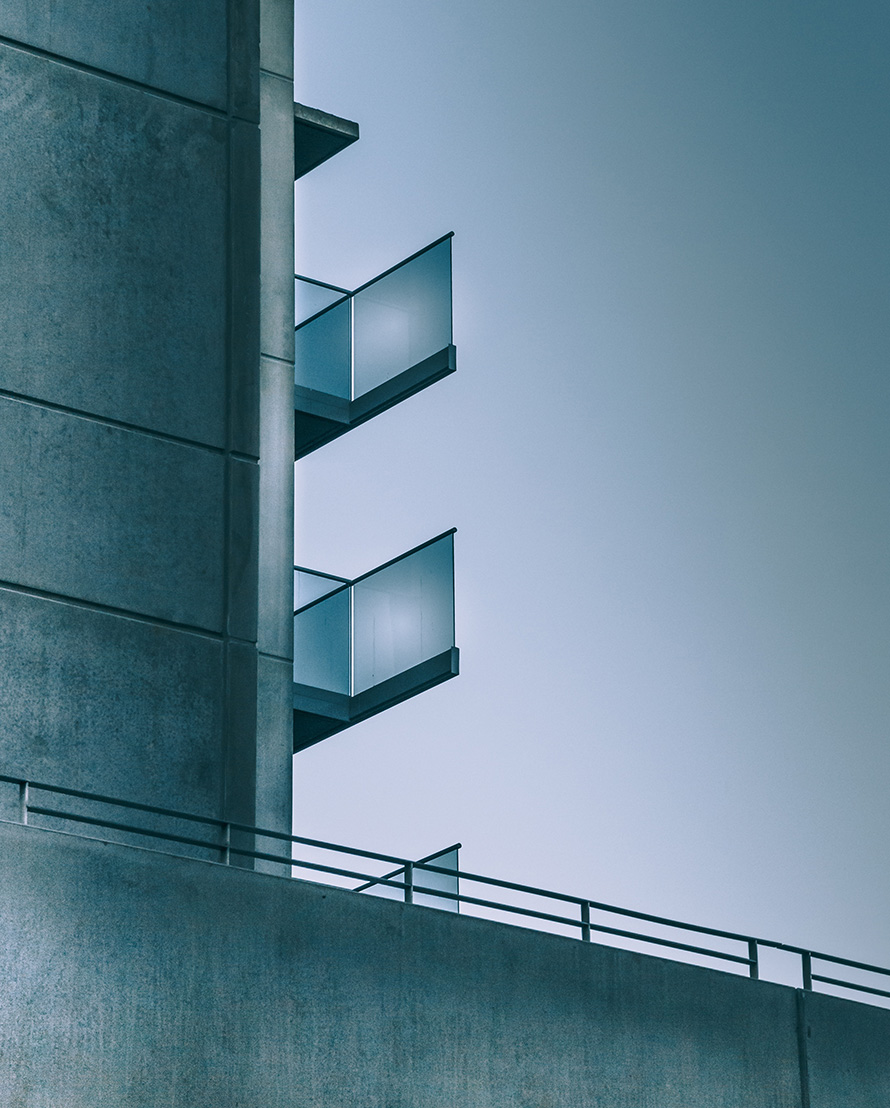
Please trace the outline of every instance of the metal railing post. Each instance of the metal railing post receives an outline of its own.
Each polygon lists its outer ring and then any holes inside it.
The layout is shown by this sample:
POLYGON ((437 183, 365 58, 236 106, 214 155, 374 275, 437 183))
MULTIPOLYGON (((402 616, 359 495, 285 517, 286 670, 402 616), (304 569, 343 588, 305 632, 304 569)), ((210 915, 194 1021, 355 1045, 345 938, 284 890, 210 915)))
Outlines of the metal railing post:
POLYGON ((223 864, 230 865, 231 827, 231 823, 227 822, 223 825, 223 843, 222 847, 223 859, 223 864))
POLYGON ((404 867, 405 879, 405 903, 413 903, 414 881, 414 867, 412 862, 408 862, 404 867))
POLYGON ((749 974, 752 979, 759 979, 759 974, 758 947, 757 941, 753 939, 748 939, 749 974))
POLYGON ((29 781, 21 781, 19 787, 20 821, 23 825, 27 825, 28 821, 29 789, 29 781))
POLYGON ((811 992, 813 988, 812 975, 812 957, 810 952, 801 952, 802 979, 803 989, 811 992))
POLYGON ((580 907, 581 911, 581 939, 586 942, 590 942, 590 905, 587 901, 581 903, 580 907))

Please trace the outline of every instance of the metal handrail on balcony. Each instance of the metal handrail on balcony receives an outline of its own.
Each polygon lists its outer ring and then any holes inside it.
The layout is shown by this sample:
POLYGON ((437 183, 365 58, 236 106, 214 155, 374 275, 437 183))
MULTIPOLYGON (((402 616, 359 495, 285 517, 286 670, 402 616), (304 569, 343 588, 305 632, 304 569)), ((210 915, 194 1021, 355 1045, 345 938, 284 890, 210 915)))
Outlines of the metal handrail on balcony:
POLYGON ((297 313, 295 367, 295 385, 309 397, 313 395, 351 402, 373 393, 399 376, 428 367, 418 378, 417 388, 453 370, 451 232, 351 292, 310 278, 295 275, 295 302, 297 313), (299 299, 310 292, 314 301, 306 318, 300 319, 299 299))
POLYGON ((308 586, 315 595, 294 611, 294 679, 299 685, 353 697, 455 647, 453 535, 457 529, 451 529, 351 581, 295 566, 295 595, 308 586))
POLYGON ((634 942, 668 956, 691 955, 742 968, 754 979, 760 976, 759 949, 782 950, 799 957, 802 989, 813 992, 818 984, 855 992, 857 999, 890 998, 890 989, 877 987, 877 981, 890 984, 890 969, 797 946, 689 923, 435 864, 427 860, 418 861, 231 822, 0 774, 0 781, 16 788, 17 796, 3 810, 13 810, 16 818, 0 821, 33 826, 33 815, 57 822, 39 829, 72 834, 95 841, 96 837, 70 831, 66 825, 88 826, 205 850, 210 864, 238 865, 236 858, 271 863, 282 876, 310 873, 315 881, 359 893, 371 886, 397 889, 406 903, 415 903, 417 895, 422 893, 426 903, 460 904, 464 914, 541 924, 561 926, 588 943, 594 935, 634 942), (213 836, 206 838, 101 816, 91 812, 66 810, 39 799, 40 793, 71 798, 92 805, 103 805, 135 813, 208 828, 213 836), (872 983, 828 976, 822 964, 872 975, 872 983), (620 925, 626 919, 680 933, 675 939, 620 925), (447 879, 447 888, 418 883, 417 875, 428 872, 447 879), (396 874, 368 872, 368 863, 397 868, 396 874), (704 940, 736 944, 734 951, 704 944, 704 940), (468 884, 489 895, 471 895, 459 890, 468 884), (273 844, 270 849, 255 849, 265 839, 273 844), (272 852, 276 845, 287 852, 272 852))

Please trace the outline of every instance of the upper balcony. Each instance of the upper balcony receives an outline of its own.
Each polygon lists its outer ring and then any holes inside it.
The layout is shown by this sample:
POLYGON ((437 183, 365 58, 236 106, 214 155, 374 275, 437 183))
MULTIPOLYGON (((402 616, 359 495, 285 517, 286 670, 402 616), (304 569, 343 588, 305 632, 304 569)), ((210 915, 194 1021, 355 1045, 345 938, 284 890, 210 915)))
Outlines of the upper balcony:
POLYGON ((455 643, 454 610, 453 529, 352 581, 295 566, 294 660, 294 752, 298 751, 458 674, 459 656, 455 643))
POLYGON ((456 351, 452 341, 452 237, 450 233, 353 292, 300 276, 295 277, 296 338, 294 402, 295 412, 295 459, 303 456, 456 370, 456 351))

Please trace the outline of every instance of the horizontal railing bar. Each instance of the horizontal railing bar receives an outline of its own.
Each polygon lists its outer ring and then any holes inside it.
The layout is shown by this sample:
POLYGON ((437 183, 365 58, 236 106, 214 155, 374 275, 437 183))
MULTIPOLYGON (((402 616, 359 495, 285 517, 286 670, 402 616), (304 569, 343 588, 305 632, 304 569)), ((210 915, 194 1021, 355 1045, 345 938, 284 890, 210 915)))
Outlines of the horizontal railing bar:
POLYGON ((348 302, 352 298, 352 293, 348 293, 339 299, 316 312, 299 323, 294 326, 295 333, 301 329, 311 324, 322 316, 348 302))
MULTIPOLYGON (((278 861, 284 861, 293 867, 313 870, 317 872, 323 872, 354 879, 382 884, 396 888, 404 889, 405 883, 392 880, 386 877, 376 878, 369 874, 330 866, 324 864, 301 861, 290 859, 289 861, 269 855, 264 855, 260 853, 241 851, 241 853, 248 853, 252 856, 278 861)), ((351 892, 356 890, 350 889, 344 889, 345 892, 351 892)))
POLYGON ((352 291, 343 289, 333 285, 300 275, 295 274, 295 279, 320 286, 342 294, 341 299, 321 309, 295 326, 296 331, 308 325, 332 309, 341 305, 345 302, 402 268, 454 236, 454 232, 449 232, 433 242, 379 274, 352 291))
POLYGON ((377 573, 411 556, 441 540, 457 532, 457 528, 453 527, 438 535, 397 556, 354 579, 350 584, 355 585, 363 581, 377 573))
MULTIPOLYGON (((112 805, 118 806, 189 821, 221 826, 229 821, 216 818, 196 815, 137 802, 129 801, 54 785, 50 785, 0 774, 0 780, 16 784, 28 784, 31 790, 46 791, 112 805)), ((29 805, 30 811, 34 809, 29 805)))
POLYGON ((136 827, 115 821, 106 820, 96 817, 84 816, 43 807, 29 805, 29 813, 36 814, 122 831, 204 848, 219 851, 225 848, 223 843, 211 843, 206 841, 159 831, 136 827))
MULTIPOLYGON (((434 859, 461 849, 462 843, 456 843, 451 846, 435 852, 412 863, 416 872, 417 866, 428 870, 457 878, 458 871, 447 867, 437 867, 429 863, 434 859)), ((363 891, 379 881, 378 878, 352 890, 356 892, 363 891)), ((398 869, 385 876, 393 877, 405 867, 398 869)))
MULTIPOLYGON (((33 792, 45 792, 189 822, 259 838, 265 838, 394 865, 400 873, 408 866, 455 879, 521 893, 678 929, 781 950, 821 961, 890 977, 890 969, 809 950, 805 948, 683 922, 521 884, 441 866, 422 858, 418 861, 252 826, 83 791, 0 774, 0 781, 27 787, 33 792)), ((507 904, 458 892, 424 887, 411 882, 413 893, 567 926, 589 930, 655 946, 682 951, 753 967, 756 959, 660 937, 563 916, 520 905, 507 904)), ((142 827, 97 816, 79 814, 45 806, 28 804, 28 813, 200 848, 212 853, 226 849, 226 844, 142 827)), ((292 871, 301 869, 366 882, 365 889, 377 885, 405 891, 408 881, 393 879, 394 875, 377 876, 320 862, 313 862, 229 844, 229 853, 286 866, 292 871)), ((811 981, 882 997, 890 997, 888 990, 813 973, 811 981)), ((377 569, 385 567, 448 535, 448 531, 377 569)), ((427 856, 431 861, 460 847, 460 843, 427 856)))
MULTIPOLYGON (((0 774, 0 781, 19 785, 27 783, 31 790, 46 791, 78 798, 198 823, 223 829, 227 825, 234 830, 321 849, 325 849, 398 865, 408 865, 410 860, 377 852, 343 846, 323 841, 243 824, 221 818, 201 816, 137 802, 129 801, 60 786, 55 786, 0 774)), ((81 822, 100 823, 99 817, 81 817, 69 815, 62 818, 71 818, 81 822)), ((170 836, 172 841, 177 841, 180 836, 170 836)), ((37 811, 36 807, 29 805, 29 811, 37 811)), ((447 874, 454 870, 445 870, 447 874)))
MULTIPOLYGON (((341 853, 351 854, 372 860, 385 862, 399 866, 414 864, 411 860, 356 848, 342 847, 322 841, 298 836, 286 836, 282 834, 271 833, 273 837, 287 838, 294 843, 320 849, 326 849, 341 853)), ((453 869, 448 871, 448 873, 454 873, 453 869)))
MULTIPOLYGON (((432 864, 434 859, 455 851, 459 851, 462 847, 462 843, 458 842, 446 848, 437 851, 423 858, 416 860, 412 863, 415 867, 420 866, 431 869, 437 872, 441 871, 442 867, 437 868, 432 864)), ((449 874, 456 874, 457 870, 445 868, 445 872, 449 874)))
MULTIPOLYGON (((666 918, 559 893, 459 870, 456 875, 461 879, 490 885, 580 905, 586 902, 591 908, 697 933, 711 935, 747 943, 753 939, 749 936, 673 920, 666 918)), ((429 866, 430 870, 454 874, 454 870, 438 870, 433 866, 429 866)))
POLYGON ((879 989, 861 984, 844 981, 825 976, 814 974, 812 976, 812 980, 830 984, 837 986, 881 996, 886 997, 890 997, 890 991, 879 989))
POLYGON ((386 874, 381 878, 377 878, 367 881, 360 885, 355 887, 352 891, 357 892, 361 892, 366 890, 389 879, 393 879, 397 878, 399 874, 404 873, 406 867, 401 867, 386 874))
POLYGON ((372 569, 352 580, 342 579, 344 584, 294 610, 294 616, 301 614, 311 608, 318 605, 343 592, 350 587, 362 582, 380 572, 401 561, 410 557, 429 546, 457 532, 457 528, 451 528, 442 533, 372 569))
POLYGON ((812 958, 866 971, 878 973, 890 977, 890 969, 877 966, 853 960, 809 950, 801 947, 769 940, 763 940, 757 939, 758 945, 782 950, 800 955, 808 955, 812 958))
POLYGON ((427 252, 442 244, 445 241, 454 237, 454 232, 449 232, 436 240, 399 262, 358 287, 350 294, 354 297, 358 294, 396 271, 404 266, 409 264, 427 252))
MULTIPOLYGON (((653 936, 591 923, 590 929, 599 932, 699 954, 745 965, 752 965, 752 960, 746 957, 653 936)), ((579 919, 572 919, 521 907, 482 899, 461 894, 455 895, 451 897, 462 903, 469 903, 484 907, 547 920, 576 928, 587 926, 579 919)))
POLYGON ((343 584, 347 584, 351 583, 349 579, 336 575, 296 565, 294 565, 294 571, 308 574, 313 576, 322 577, 326 579, 338 581, 343 584))
POLYGON ((317 279, 294 273, 294 279, 311 284, 337 292, 345 296, 349 296, 353 295, 351 291, 317 279))
POLYGON ((849 967, 877 973, 886 976, 890 976, 890 969, 874 966, 869 964, 815 952, 808 952, 814 960, 815 959, 849 967))
POLYGON ((294 610, 294 617, 320 604, 329 600, 333 597, 346 591, 352 586, 352 582, 347 582, 316 598, 304 605, 294 610))

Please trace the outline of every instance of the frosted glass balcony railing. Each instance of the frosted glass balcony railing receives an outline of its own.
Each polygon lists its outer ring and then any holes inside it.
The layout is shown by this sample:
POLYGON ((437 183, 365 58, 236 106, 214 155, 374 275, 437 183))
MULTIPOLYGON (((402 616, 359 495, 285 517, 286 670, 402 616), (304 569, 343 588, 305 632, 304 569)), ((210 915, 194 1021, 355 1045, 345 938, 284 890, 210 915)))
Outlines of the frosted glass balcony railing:
POLYGON ((453 530, 350 582, 300 568, 295 569, 294 668, 295 745, 298 749, 457 674, 457 653, 454 640, 453 530))
POLYGON ((354 696, 454 647, 453 530, 445 534, 349 583, 304 569, 295 569, 295 589, 303 599, 315 586, 320 594, 297 608, 294 617, 294 678, 297 683, 332 692, 354 696))
POLYGON ((449 234, 353 292, 299 276, 295 277, 295 370, 296 452, 297 458, 453 371, 457 367, 452 337, 452 287, 451 238, 449 234))

